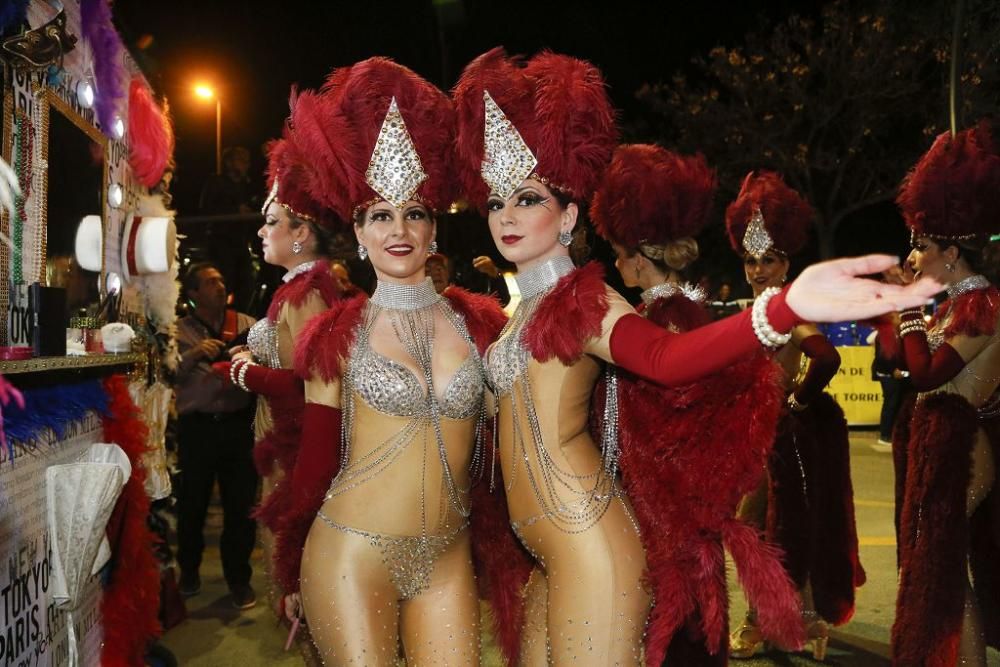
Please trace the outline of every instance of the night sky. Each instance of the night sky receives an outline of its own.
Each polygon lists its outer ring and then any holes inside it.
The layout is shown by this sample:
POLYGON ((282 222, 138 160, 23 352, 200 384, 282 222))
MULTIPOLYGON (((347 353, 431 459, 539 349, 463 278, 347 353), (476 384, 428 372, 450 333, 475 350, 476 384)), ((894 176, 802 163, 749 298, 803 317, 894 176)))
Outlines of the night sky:
MULTIPOLYGON (((692 58, 718 44, 734 44, 760 20, 781 20, 792 10, 809 12, 813 4, 787 1, 769 3, 610 1, 597 3, 464 0, 413 0, 406 2, 320 0, 312 1, 258 2, 173 0, 168 2, 120 0, 114 4, 115 21, 134 54, 146 70, 154 87, 169 98, 177 134, 175 200, 181 214, 192 214, 202 179, 214 169, 214 106, 194 99, 190 91, 195 80, 208 80, 221 89, 223 102, 223 145, 243 144, 253 149, 281 133, 290 86, 316 87, 330 70, 375 55, 390 56, 445 89, 451 88, 465 63, 493 46, 504 45, 510 53, 531 54, 545 47, 590 60, 604 71, 612 94, 626 121, 635 110, 634 91, 644 82, 664 79, 692 58), (152 36, 152 44, 142 50, 136 46, 144 35, 152 36)), ((265 166, 261 151, 254 150, 254 174, 260 176, 265 166)))
MULTIPOLYGON (((663 81, 715 46, 739 46, 748 31, 769 28, 793 12, 816 17, 820 3, 812 1, 694 3, 616 0, 594 3, 563 1, 412 0, 405 2, 318 0, 291 0, 279 3, 178 0, 167 2, 120 0, 114 4, 115 20, 121 34, 156 90, 169 98, 177 136, 174 204, 181 217, 194 215, 203 180, 214 170, 215 130, 214 104, 197 100, 191 92, 195 81, 208 81, 221 91, 223 107, 223 146, 244 145, 252 150, 252 173, 263 195, 264 143, 280 134, 291 86, 317 87, 331 70, 375 55, 390 56, 448 91, 467 62, 493 46, 504 45, 509 53, 530 55, 545 48, 587 59, 602 69, 624 125, 642 111, 633 94, 643 83, 663 81)), ((881 238, 873 238, 869 219, 847 220, 838 239, 842 252, 856 254, 872 250, 906 253, 902 224, 875 225, 881 238)), ((697 266, 717 284, 725 280, 746 291, 739 262, 732 256, 721 229, 713 226, 702 239, 703 260, 697 266)), ((469 230, 459 230, 459 238, 444 237, 444 249, 461 247, 469 257, 487 253, 500 260, 483 226, 472 238, 469 230)), ((817 257, 811 250, 793 268, 793 273, 817 257)), ((594 255, 608 261, 609 250, 598 242, 594 255)), ((891 205, 877 215, 898 218, 891 205)), ((241 245, 256 246, 250 229, 241 245)), ((618 283, 616 272, 609 271, 609 281, 618 283)))

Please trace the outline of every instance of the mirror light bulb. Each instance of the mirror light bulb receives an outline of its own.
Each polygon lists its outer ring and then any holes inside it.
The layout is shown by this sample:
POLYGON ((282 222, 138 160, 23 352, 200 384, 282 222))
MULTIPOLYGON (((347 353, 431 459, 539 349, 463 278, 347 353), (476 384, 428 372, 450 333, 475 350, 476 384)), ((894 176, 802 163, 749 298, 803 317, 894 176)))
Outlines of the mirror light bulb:
POLYGON ((123 199, 123 190, 119 183, 115 182, 109 186, 108 194, 109 202, 112 207, 117 208, 121 206, 123 199))
POLYGON ((125 133, 125 126, 123 121, 120 116, 116 115, 112 127, 112 131, 115 138, 120 140, 124 137, 125 133))
POLYGON ((77 85, 76 92, 78 101, 81 107, 88 109, 92 108, 95 100, 95 95, 93 85, 87 80, 82 80, 77 85))

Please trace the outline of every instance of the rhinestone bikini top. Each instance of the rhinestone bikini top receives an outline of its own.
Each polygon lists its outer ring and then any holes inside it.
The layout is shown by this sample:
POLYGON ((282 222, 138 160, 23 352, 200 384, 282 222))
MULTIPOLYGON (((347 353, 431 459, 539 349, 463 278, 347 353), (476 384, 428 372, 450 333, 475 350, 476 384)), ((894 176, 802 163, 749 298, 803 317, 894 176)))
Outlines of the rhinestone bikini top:
MULTIPOLYGON (((401 364, 378 353, 368 345, 356 346, 351 358, 351 381, 364 402, 377 411, 394 416, 411 417, 430 413, 430 403, 425 389, 410 369, 401 364)), ((481 403, 484 387, 478 353, 472 348, 469 354, 450 380, 439 403, 442 416, 458 420, 469 418, 477 414, 481 403)))
MULTIPOLYGON (((469 353, 450 380, 438 404, 442 416, 454 419, 466 419, 476 415, 481 406, 484 389, 483 369, 479 354, 465 326, 463 319, 435 291, 430 278, 416 285, 397 285, 380 283, 370 301, 372 306, 400 310, 416 310, 426 308, 442 308, 445 315, 468 343, 469 353)), ((402 364, 380 354, 371 347, 366 332, 362 327, 355 342, 348 371, 351 383, 363 400, 373 409, 390 415, 404 417, 427 416, 431 415, 431 401, 427 391, 411 370, 402 364)))

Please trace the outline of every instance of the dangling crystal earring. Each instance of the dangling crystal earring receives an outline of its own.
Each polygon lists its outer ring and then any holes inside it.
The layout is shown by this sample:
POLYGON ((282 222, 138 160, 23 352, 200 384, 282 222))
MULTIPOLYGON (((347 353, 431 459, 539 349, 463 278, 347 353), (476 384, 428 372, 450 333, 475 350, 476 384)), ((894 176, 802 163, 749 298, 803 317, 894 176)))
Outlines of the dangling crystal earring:
POLYGON ((366 247, 359 243, 357 250, 358 257, 362 261, 366 260, 368 256, 368 252, 366 247))
POLYGON ((955 271, 955 267, 954 265, 950 263, 946 263, 945 266, 946 270, 950 272, 954 272, 955 271))
POLYGON ((300 254, 303 249, 303 244, 297 240, 292 243, 292 250, 294 254, 300 254))
POLYGON ((428 251, 427 251, 429 255, 434 254, 438 252, 438 245, 436 239, 430 242, 428 247, 428 251))
POLYGON ((572 232, 563 230, 559 234, 558 239, 559 243, 565 247, 571 246, 572 240, 572 232))

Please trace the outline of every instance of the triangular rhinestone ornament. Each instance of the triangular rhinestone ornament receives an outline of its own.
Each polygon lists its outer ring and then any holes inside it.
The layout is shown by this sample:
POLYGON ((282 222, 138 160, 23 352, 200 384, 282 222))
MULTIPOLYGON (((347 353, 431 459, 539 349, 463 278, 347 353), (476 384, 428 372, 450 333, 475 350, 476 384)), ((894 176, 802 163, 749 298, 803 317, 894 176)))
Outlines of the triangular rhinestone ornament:
POLYGON ((411 199, 422 182, 427 178, 416 150, 398 108, 395 98, 393 97, 376 142, 366 173, 366 182, 379 195, 394 206, 401 208, 405 202, 411 199))
POLYGON ((484 91, 485 115, 485 144, 484 157, 481 168, 481 176, 494 193, 506 200, 520 184, 533 173, 537 165, 537 160, 517 129, 506 116, 487 91, 484 91))
POLYGON ((767 232, 763 215, 759 207, 755 207, 742 241, 742 245, 746 252, 758 260, 774 246, 773 240, 767 232))
POLYGON ((276 201, 279 189, 279 182, 276 176, 273 181, 272 187, 267 198, 265 200, 261 209, 261 214, 266 215, 267 208, 269 207, 272 202, 276 201))

